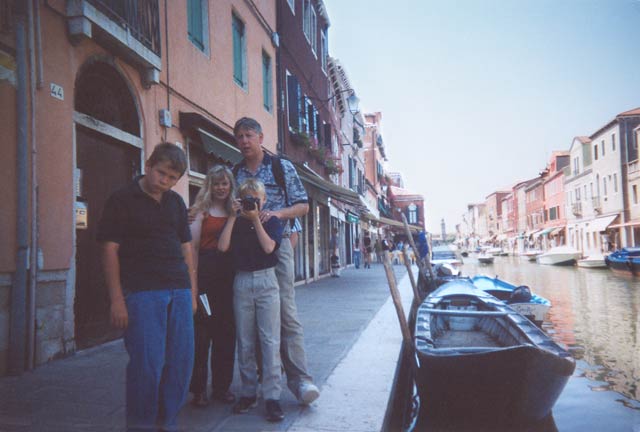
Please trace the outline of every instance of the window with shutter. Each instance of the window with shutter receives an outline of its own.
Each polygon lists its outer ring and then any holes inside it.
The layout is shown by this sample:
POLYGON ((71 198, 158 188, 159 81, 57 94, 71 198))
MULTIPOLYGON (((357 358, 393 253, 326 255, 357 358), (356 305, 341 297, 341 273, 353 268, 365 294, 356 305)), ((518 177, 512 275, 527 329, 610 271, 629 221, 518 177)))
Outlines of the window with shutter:
POLYGON ((188 0, 187 3, 188 27, 188 35, 189 39, 196 47, 202 51, 206 51, 208 47, 208 33, 207 29, 208 23, 208 8, 207 3, 202 0, 188 0))
POLYGON ((267 111, 271 112, 272 108, 272 89, 271 66, 271 59, 269 55, 263 51, 262 56, 262 66, 263 88, 263 106, 267 111))
POLYGON ((289 126, 290 128, 295 129, 301 130, 299 120, 299 105, 298 86, 298 82, 295 76, 291 75, 287 75, 287 87, 289 126))
POLYGON ((245 67, 246 63, 245 54, 245 48, 246 44, 245 35, 245 24, 233 13, 232 18, 233 44, 233 63, 234 69, 233 71, 234 81, 243 88, 246 87, 246 78, 245 67))

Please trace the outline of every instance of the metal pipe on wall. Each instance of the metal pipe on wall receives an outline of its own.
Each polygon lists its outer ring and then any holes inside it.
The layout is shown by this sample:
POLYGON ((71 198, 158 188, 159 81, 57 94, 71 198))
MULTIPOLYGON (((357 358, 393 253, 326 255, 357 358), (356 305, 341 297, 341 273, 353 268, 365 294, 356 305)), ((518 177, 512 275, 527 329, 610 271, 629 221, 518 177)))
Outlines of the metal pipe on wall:
POLYGON ((35 39, 37 58, 37 65, 36 70, 37 74, 36 87, 38 89, 42 88, 44 84, 43 78, 42 61, 42 51, 41 34, 41 30, 40 9, 38 0, 33 0, 34 4, 34 11, 35 33, 36 39, 35 39))
POLYGON ((16 270, 14 275, 11 293, 8 373, 14 375, 22 374, 25 368, 26 316, 27 257, 28 241, 28 203, 27 199, 28 185, 28 156, 27 152, 28 140, 27 126, 28 120, 27 108, 28 104, 27 81, 26 4, 22 2, 14 2, 14 18, 15 26, 17 86, 16 97, 16 181, 17 186, 16 207, 16 270))
POLYGON ((28 22, 29 30, 28 34, 29 58, 30 119, 31 133, 31 185, 30 189, 31 204, 30 235, 31 239, 29 252, 29 283, 27 293, 27 309, 26 318, 27 332, 26 369, 31 371, 35 366, 35 331, 36 309, 36 293, 38 274, 38 195, 37 172, 37 150, 36 127, 36 73, 35 22, 34 9, 38 8, 37 4, 33 5, 37 0, 28 1, 28 22))

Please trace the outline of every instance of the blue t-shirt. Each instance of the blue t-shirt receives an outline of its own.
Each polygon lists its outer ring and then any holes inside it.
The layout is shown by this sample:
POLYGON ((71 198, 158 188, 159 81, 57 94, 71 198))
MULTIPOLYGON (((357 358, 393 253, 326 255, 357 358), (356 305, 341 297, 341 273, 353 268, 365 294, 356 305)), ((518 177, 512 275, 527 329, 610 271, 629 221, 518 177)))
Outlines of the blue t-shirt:
POLYGON ((266 254, 260 244, 253 224, 250 220, 240 217, 236 220, 232 231, 231 240, 231 252, 234 264, 236 270, 248 272, 275 267, 278 262, 276 251, 279 248, 282 236, 283 228, 281 221, 277 217, 273 216, 263 224, 264 229, 271 239, 275 241, 276 245, 272 253, 266 254))

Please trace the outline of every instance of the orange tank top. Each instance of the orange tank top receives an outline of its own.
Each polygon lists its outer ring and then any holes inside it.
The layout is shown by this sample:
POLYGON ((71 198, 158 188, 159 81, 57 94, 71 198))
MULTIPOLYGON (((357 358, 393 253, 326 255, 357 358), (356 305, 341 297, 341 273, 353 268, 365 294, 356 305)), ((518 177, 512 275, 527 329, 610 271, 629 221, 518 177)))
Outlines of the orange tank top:
POLYGON ((200 249, 217 249, 218 240, 221 233, 228 218, 226 217, 218 217, 207 214, 203 219, 202 224, 200 240, 200 249))

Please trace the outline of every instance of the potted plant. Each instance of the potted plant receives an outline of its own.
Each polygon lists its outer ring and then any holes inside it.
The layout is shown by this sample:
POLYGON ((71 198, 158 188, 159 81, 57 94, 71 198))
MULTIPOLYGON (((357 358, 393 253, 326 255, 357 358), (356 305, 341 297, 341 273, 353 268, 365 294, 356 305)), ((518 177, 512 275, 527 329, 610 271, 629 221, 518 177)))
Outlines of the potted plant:
POLYGON ((294 128, 291 132, 291 141, 293 145, 307 149, 311 147, 310 137, 304 132, 300 131, 294 128))

